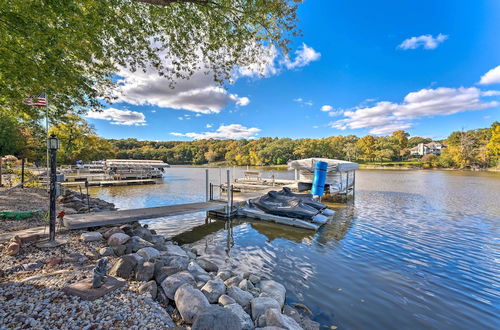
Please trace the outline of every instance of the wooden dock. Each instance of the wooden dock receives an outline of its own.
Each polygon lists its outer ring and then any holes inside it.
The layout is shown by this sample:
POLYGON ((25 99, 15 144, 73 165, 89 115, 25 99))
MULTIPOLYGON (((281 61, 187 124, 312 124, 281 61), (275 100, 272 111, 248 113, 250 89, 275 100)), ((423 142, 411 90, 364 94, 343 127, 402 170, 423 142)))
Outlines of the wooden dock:
MULTIPOLYGON (((134 180, 117 180, 95 181, 88 181, 88 185, 91 186, 114 186, 133 185, 152 184, 156 184, 156 180, 154 179, 138 179, 134 180)), ((62 187, 63 186, 85 186, 85 181, 74 181, 72 182, 64 182, 60 183, 62 187)))
POLYGON ((203 202, 173 205, 157 207, 102 212, 81 214, 67 215, 64 218, 64 226, 69 229, 77 229, 120 224, 147 219, 187 214, 198 212, 209 211, 223 208, 228 203, 217 201, 210 201, 208 202, 203 202))

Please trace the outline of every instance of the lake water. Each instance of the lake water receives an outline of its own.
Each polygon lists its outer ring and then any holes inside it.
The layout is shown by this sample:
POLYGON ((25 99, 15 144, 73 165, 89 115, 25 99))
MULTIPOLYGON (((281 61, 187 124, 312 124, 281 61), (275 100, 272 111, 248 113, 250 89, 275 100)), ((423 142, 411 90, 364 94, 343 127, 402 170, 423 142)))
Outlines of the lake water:
MULTIPOLYGON (((313 310, 315 320, 327 327, 336 326, 340 329, 405 329, 414 328, 447 329, 499 329, 500 280, 500 173, 418 170, 411 171, 363 170, 357 172, 355 202, 349 205, 332 205, 337 211, 334 219, 315 233, 260 222, 238 221, 227 231, 224 222, 218 221, 205 224, 205 213, 144 221, 157 231, 182 243, 192 243, 211 253, 213 246, 220 246, 225 253, 214 256, 227 261, 238 270, 264 273, 287 286, 287 302, 301 302, 313 310)), ((122 209, 201 201, 205 198, 204 169, 174 167, 167 170, 163 185, 93 188, 92 194, 114 203, 122 209)), ((293 179, 293 173, 282 171, 274 172, 266 171, 263 176, 293 179)), ((216 184, 226 175, 218 169, 210 169, 210 180, 216 184)), ((234 177, 240 176, 243 170, 235 168, 234 177)))

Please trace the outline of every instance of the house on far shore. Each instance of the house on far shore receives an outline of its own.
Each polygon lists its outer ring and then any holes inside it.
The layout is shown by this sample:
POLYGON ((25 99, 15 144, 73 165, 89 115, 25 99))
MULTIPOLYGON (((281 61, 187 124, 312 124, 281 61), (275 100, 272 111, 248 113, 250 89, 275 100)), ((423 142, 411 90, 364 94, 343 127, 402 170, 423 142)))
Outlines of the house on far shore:
POLYGON ((416 146, 410 149, 410 155, 416 155, 423 156, 429 154, 431 154, 440 155, 443 148, 446 148, 446 145, 436 142, 429 142, 431 143, 423 144, 425 143, 420 143, 416 146))

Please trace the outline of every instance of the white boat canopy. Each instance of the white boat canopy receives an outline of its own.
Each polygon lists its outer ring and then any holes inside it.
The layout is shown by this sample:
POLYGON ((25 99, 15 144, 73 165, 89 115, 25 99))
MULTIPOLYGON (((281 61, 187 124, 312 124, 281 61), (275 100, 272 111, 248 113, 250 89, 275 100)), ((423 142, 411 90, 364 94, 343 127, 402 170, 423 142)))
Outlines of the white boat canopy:
POLYGON ((289 169, 295 169, 299 170, 304 171, 314 172, 316 162, 320 161, 328 163, 327 172, 341 172, 354 171, 359 169, 359 164, 352 162, 342 160, 322 158, 308 158, 306 159, 289 161, 288 164, 289 169))

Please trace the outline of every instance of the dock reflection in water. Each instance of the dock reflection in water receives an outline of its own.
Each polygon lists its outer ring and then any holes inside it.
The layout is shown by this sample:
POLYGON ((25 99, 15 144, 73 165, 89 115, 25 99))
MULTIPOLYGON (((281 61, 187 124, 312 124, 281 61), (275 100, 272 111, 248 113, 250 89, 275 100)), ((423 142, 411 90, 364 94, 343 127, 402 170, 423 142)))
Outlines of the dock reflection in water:
MULTIPOLYGON (((356 178, 357 185, 355 205, 338 208, 334 219, 316 233, 298 232, 291 228, 248 221, 235 222, 229 232, 224 227, 224 222, 211 222, 205 226, 205 213, 145 221, 160 233, 182 242, 189 242, 209 254, 239 270, 266 274, 286 285, 288 302, 300 302, 311 308, 315 319, 328 327, 334 325, 341 329, 412 329, 416 328, 443 329, 498 329, 498 307, 500 303, 500 251, 498 244, 500 217, 500 174, 450 171, 374 171, 358 171, 356 178)), ((121 208, 145 207, 199 201, 204 199, 204 169, 171 168, 165 184, 152 186, 104 188, 93 190, 94 195, 116 203, 121 208)))

